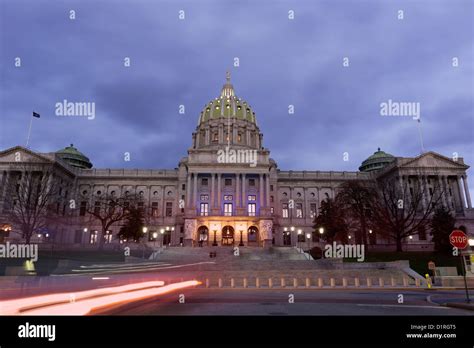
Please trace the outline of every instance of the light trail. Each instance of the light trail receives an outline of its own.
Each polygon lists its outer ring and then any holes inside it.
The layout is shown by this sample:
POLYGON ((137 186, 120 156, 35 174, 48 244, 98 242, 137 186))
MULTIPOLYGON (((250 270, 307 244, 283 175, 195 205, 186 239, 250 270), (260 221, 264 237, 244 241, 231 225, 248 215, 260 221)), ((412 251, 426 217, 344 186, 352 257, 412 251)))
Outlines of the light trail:
POLYGON ((95 314, 93 313, 107 310, 119 305, 141 300, 159 295, 165 294, 173 291, 199 285, 199 281, 194 280, 192 281, 188 281, 170 284, 162 287, 139 290, 120 294, 111 295, 95 298, 87 299, 77 302, 55 305, 31 310, 21 313, 23 315, 82 315, 95 314))
POLYGON ((43 295, 4 301, 0 301, 0 315, 17 315, 24 311, 30 310, 39 307, 52 305, 62 303, 68 303, 96 296, 101 296, 110 295, 118 293, 132 291, 146 288, 164 286, 164 281, 150 281, 148 282, 144 282, 112 287, 110 287, 76 292, 57 293, 49 295, 43 295))

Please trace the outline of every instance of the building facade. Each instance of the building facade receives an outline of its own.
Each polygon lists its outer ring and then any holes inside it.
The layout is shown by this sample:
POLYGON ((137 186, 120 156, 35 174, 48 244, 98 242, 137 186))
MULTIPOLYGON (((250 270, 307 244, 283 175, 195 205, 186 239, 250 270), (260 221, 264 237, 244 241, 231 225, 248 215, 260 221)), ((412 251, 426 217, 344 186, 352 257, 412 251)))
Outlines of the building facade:
MULTIPOLYGON (((429 193, 434 184, 443 187, 446 193, 441 202, 456 215, 457 225, 463 225, 469 233, 474 226, 474 215, 468 188, 466 172, 469 167, 465 165, 462 158, 452 159, 433 152, 428 152, 413 158, 396 157, 379 150, 362 163, 358 171, 281 171, 263 144, 263 136, 257 124, 255 112, 246 101, 236 96, 229 75, 218 97, 208 103, 202 111, 187 156, 181 159, 176 169, 153 170, 135 169, 94 169, 88 158, 71 145, 57 152, 40 153, 18 146, 0 152, 0 225, 8 239, 18 238, 18 227, 11 224, 7 213, 13 203, 7 189, 12 183, 17 185, 31 176, 40 176, 45 165, 53 168, 51 175, 58 190, 54 201, 56 212, 65 217, 67 222, 52 222, 46 232, 36 233, 33 240, 48 240, 60 244, 80 247, 98 244, 100 225, 86 212, 101 196, 134 194, 142 199, 142 207, 146 212, 147 238, 149 243, 177 246, 216 245, 274 246, 296 246, 304 242, 309 246, 320 240, 313 230, 314 219, 324 199, 335 197, 341 184, 351 180, 369 181, 384 177, 395 177, 407 186, 424 185, 429 193)), ((430 235, 416 235, 406 242, 410 249, 431 248, 430 235)), ((121 223, 111 225, 105 237, 106 243, 115 244, 120 242, 116 237, 121 223)), ((374 235, 370 242, 375 245, 393 245, 393 241, 385 240, 374 235)))

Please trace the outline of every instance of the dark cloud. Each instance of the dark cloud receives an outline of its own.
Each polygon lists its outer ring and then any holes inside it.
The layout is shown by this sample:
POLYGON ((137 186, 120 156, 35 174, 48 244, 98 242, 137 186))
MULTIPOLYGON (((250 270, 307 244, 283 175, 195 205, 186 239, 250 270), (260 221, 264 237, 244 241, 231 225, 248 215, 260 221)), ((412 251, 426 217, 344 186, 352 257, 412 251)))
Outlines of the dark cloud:
POLYGON ((234 84, 237 94, 247 100, 255 110, 265 143, 282 169, 356 170, 361 162, 379 147, 395 155, 416 156, 420 149, 417 124, 408 118, 384 118, 379 115, 379 103, 390 100, 421 102, 425 147, 449 156, 456 151, 469 163, 474 163, 473 138, 473 3, 468 1, 399 1, 395 2, 365 1, 210 1, 59 1, 7 0, 1 2, 0 23, 1 118, 0 147, 5 148, 24 143, 32 109, 41 112, 42 118, 34 121, 31 147, 40 151, 53 151, 72 143, 89 156, 97 167, 173 168, 186 153, 201 110, 208 101, 218 95, 227 69, 232 67, 234 57, 240 57, 240 67, 232 68, 234 84), (54 104, 63 100, 96 102, 96 120, 54 117, 54 104), (22 68, 14 68, 14 57, 22 57, 22 68), (459 57, 460 66, 454 69, 450 63, 453 57, 459 57), (132 162, 123 162, 123 152, 132 153, 132 162), (350 57, 350 68, 342 67, 342 57, 350 57), (132 66, 124 69, 122 60, 130 56, 132 66), (177 12, 185 9, 186 20, 180 22, 177 12), (76 21, 68 20, 70 9, 76 10, 76 21), (180 103, 186 106, 186 115, 177 114, 180 103), (295 10, 295 21, 288 20, 288 10, 295 10), (295 105, 295 115, 288 115, 288 104, 295 105), (404 21, 397 20, 397 12, 404 9, 404 21), (349 152, 349 162, 342 161, 344 152, 349 152))

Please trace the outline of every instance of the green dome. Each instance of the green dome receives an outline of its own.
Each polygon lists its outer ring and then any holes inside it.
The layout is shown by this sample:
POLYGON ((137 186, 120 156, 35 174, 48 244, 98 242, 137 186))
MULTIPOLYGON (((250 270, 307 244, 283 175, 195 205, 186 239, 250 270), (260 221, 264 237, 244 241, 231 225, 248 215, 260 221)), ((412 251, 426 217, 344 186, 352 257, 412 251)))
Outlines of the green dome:
POLYGON ((88 157, 87 157, 79 151, 72 144, 69 146, 56 152, 57 155, 69 164, 74 167, 85 169, 89 169, 93 166, 88 157))
POLYGON ((394 161, 395 157, 392 155, 380 150, 380 148, 378 148, 378 150, 372 155, 362 162, 361 166, 359 168, 360 171, 364 172, 368 172, 382 169, 383 168, 390 163, 394 161))
POLYGON ((201 112, 199 120, 199 124, 206 122, 213 119, 226 118, 235 118, 250 121, 248 122, 256 123, 255 113, 247 102, 236 96, 234 91, 233 86, 230 82, 230 74, 227 72, 227 80, 222 89, 221 95, 208 103, 201 112))

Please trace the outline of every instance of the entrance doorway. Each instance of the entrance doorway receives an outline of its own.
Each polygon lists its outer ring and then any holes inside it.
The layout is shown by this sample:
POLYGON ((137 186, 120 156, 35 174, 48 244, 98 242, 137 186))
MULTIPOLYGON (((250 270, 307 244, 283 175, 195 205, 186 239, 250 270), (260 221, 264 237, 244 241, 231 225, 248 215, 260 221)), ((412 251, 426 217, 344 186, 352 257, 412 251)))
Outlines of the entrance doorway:
POLYGON ((222 230, 222 244, 223 246, 230 245, 234 245, 234 228, 231 226, 225 226, 222 230))
POLYGON ((250 226, 252 227, 249 227, 247 236, 248 240, 248 245, 250 246, 254 246, 258 245, 258 228, 254 226, 250 226))
POLYGON ((287 231, 286 231, 284 232, 283 233, 283 245, 285 246, 289 246, 293 245, 291 243, 291 233, 287 231))
POLYGON ((198 238, 198 244, 199 246, 208 245, 209 236, 209 232, 207 227, 206 226, 202 226, 200 227, 199 227, 197 232, 198 238))

